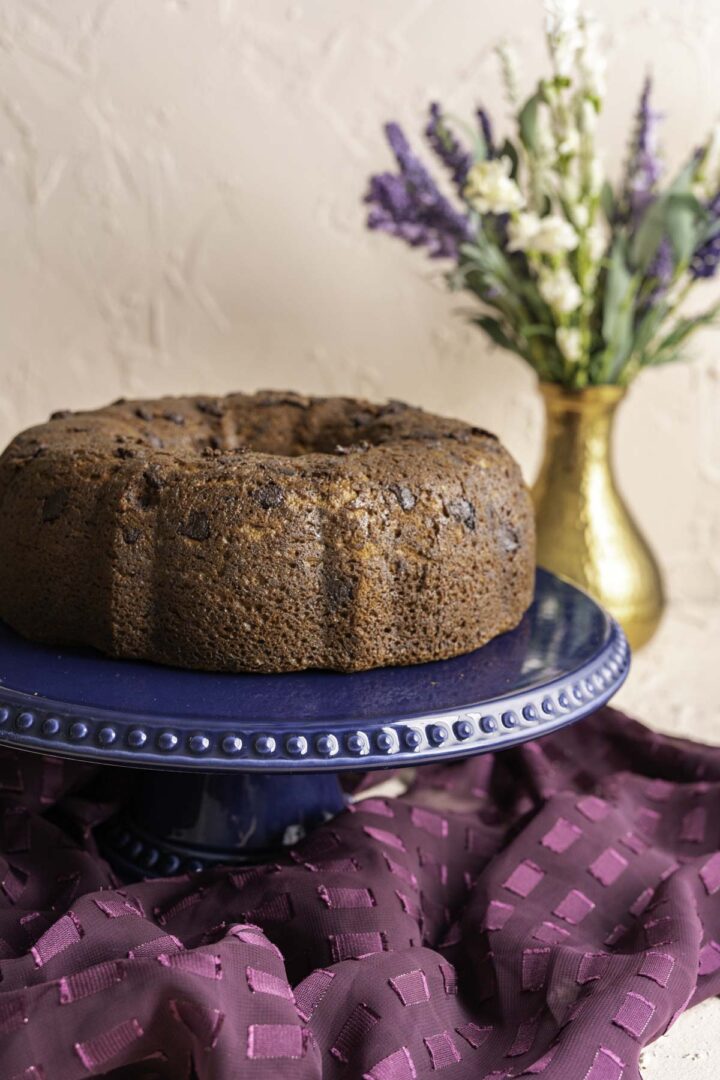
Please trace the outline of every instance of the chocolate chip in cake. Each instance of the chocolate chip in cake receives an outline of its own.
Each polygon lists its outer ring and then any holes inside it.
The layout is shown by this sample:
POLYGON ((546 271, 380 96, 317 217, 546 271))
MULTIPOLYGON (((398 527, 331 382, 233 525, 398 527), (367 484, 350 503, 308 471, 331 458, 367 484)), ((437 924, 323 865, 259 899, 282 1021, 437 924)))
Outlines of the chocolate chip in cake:
POLYGON ((210 525, 207 515, 201 511, 191 511, 186 522, 181 523, 178 527, 178 533, 190 539, 197 541, 204 541, 208 539, 210 535, 210 525))
POLYGON ((201 413, 218 418, 222 418, 225 414, 225 410, 223 406, 220 402, 203 400, 196 403, 196 407, 201 413))
POLYGON ((143 471, 143 476, 149 488, 155 491, 158 491, 165 486, 165 481, 161 474, 157 465, 151 465, 143 471))
POLYGON ((303 408, 309 408, 311 401, 307 397, 289 392, 259 391, 254 398, 254 403, 261 406, 288 405, 303 408))
POLYGON ((127 399, 123 397, 120 397, 116 399, 111 403, 113 406, 117 406, 126 404, 127 399))
POLYGON ((163 413, 163 418, 176 425, 181 426, 185 424, 185 417, 180 413, 172 411, 167 411, 163 413))
POLYGON ((42 515, 43 522, 50 522, 54 521, 60 517, 68 504, 69 494, 67 488, 60 488, 45 497, 43 502, 42 515))
POLYGON ((498 442, 498 437, 494 434, 486 430, 479 427, 474 426, 470 428, 471 434, 476 436, 480 436, 491 439, 495 442, 498 442))
POLYGON ((138 406, 134 411, 134 415, 140 419, 147 422, 154 420, 154 414, 149 410, 142 406, 138 406))
POLYGON ((50 416, 50 420, 54 420, 65 419, 73 415, 72 410, 66 410, 60 410, 53 412, 50 416))
POLYGON ((130 459, 136 457, 136 451, 130 447, 118 446, 114 451, 114 456, 123 459, 130 459))
POLYGON ((123 538, 126 544, 132 545, 136 543, 142 534, 141 529, 129 526, 125 526, 122 531, 123 538))
POLYGON ((147 467, 143 472, 144 487, 142 491, 135 496, 137 504, 143 509, 147 509, 157 504, 159 492, 165 485, 165 481, 159 470, 158 466, 153 464, 147 467))
POLYGON ((285 501, 285 496, 281 487, 273 481, 269 481, 258 488, 253 492, 253 498, 262 508, 267 510, 279 507, 285 501))
POLYGON ((396 484, 390 484, 389 489, 395 496, 402 509, 406 511, 412 510, 416 503, 416 497, 408 487, 396 484))
POLYGON ((468 500, 464 498, 460 498, 450 501, 446 504, 447 510, 451 517, 465 526, 471 531, 475 531, 476 525, 476 513, 474 505, 468 500))
POLYGON ((351 421, 354 427, 358 428, 366 426, 372 422, 375 418, 375 414, 364 410, 356 413, 351 417, 351 421))

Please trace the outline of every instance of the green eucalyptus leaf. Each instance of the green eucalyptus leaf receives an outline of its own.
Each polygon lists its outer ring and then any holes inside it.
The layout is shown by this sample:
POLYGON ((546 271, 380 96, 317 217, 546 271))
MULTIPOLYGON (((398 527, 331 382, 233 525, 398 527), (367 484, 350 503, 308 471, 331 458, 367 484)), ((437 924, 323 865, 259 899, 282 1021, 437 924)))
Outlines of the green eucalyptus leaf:
POLYGON ((698 162, 694 154, 689 161, 682 167, 667 189, 667 194, 681 194, 690 192, 691 186, 695 176, 698 166, 698 162))
POLYGON ((652 202, 645 212, 631 243, 630 257, 631 265, 645 272, 652 262, 664 237, 669 235, 678 260, 686 258, 693 228, 697 231, 706 218, 706 212, 691 192, 691 186, 697 166, 694 156, 679 172, 665 191, 652 202))
POLYGON ((630 272, 627 263, 626 246, 622 237, 618 236, 612 246, 609 258, 603 302, 602 331, 605 347, 602 369, 605 381, 613 382, 617 378, 632 350, 633 344, 633 328, 634 304, 639 283, 638 277, 630 272))
POLYGON ((473 316, 472 321, 476 324, 497 344, 501 347, 510 351, 518 352, 518 349, 516 344, 505 330, 499 320, 487 315, 473 316))
MULTIPOLYGON (((720 302, 698 315, 679 318, 669 333, 662 338, 658 346, 657 353, 663 353, 668 350, 674 351, 701 327, 715 324, 720 316, 720 302)), ((651 363, 657 362, 653 355, 651 363)))
POLYGON ((650 307, 638 322, 635 328, 633 348, 636 353, 643 354, 662 323, 667 316, 669 309, 668 304, 661 300, 650 307))
POLYGON ((696 216, 703 218, 707 217, 707 212, 695 195, 690 192, 671 192, 668 196, 668 200, 672 205, 681 207, 691 212, 696 216))
POLYGON ((479 244, 463 243, 459 249, 461 255, 472 261, 483 261, 484 256, 483 251, 479 244))
POLYGON ((691 193, 672 194, 667 199, 666 224, 667 234, 670 240, 677 262, 686 263, 701 240, 702 231, 708 215, 705 209, 691 193))
POLYGON ((666 350, 659 350, 642 358, 642 366, 659 366, 672 363, 687 361, 691 358, 687 355, 674 348, 670 348, 666 350))
POLYGON ((612 187, 609 181, 605 180, 601 186, 600 195, 600 201, 603 212, 608 223, 612 225, 615 219, 616 211, 616 206, 615 199, 612 187))
POLYGON ((546 337, 555 341, 555 328, 542 324, 524 324, 519 327, 520 332, 524 338, 528 339, 536 337, 546 337))
POLYGON ((518 118, 519 132, 522 143, 530 153, 535 153, 537 149, 537 128, 539 107, 543 101, 542 92, 538 91, 529 98, 521 109, 518 118))
POLYGON ((499 156, 509 158, 511 162, 511 178, 517 179, 519 168, 519 157, 517 149, 511 141, 506 138, 503 143, 499 152, 499 156))
POLYGON ((624 317, 623 313, 625 300, 631 288, 633 277, 627 265, 626 254, 626 246, 622 238, 618 236, 613 243, 609 256, 603 304, 602 335, 607 345, 616 337, 618 325, 624 317))
POLYGON ((631 242, 630 253, 631 264, 643 272, 647 271, 655 257, 659 246, 667 231, 666 213, 667 209, 667 198, 663 197, 656 200, 645 212, 631 242))
POLYGON ((474 162, 482 162, 488 159, 489 153, 489 149, 486 141, 482 134, 480 133, 473 136, 472 149, 473 158, 474 162))

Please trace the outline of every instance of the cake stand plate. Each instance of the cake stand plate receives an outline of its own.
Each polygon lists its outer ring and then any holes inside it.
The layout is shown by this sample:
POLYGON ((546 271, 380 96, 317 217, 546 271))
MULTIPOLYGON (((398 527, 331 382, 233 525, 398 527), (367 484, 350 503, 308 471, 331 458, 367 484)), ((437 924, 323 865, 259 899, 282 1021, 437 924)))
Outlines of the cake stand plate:
POLYGON ((270 675, 193 672, 139 662, 111 660, 93 651, 43 646, 26 641, 0 623, 0 743, 26 750, 137 769, 132 799, 121 821, 105 832, 104 844, 115 864, 129 877, 201 868, 215 862, 236 862, 291 841, 344 806, 337 772, 407 766, 499 750, 538 737, 585 717, 607 701, 625 680, 630 653, 621 628, 588 595, 544 570, 538 570, 534 602, 518 627, 474 652, 448 661, 350 674, 316 671, 270 675))

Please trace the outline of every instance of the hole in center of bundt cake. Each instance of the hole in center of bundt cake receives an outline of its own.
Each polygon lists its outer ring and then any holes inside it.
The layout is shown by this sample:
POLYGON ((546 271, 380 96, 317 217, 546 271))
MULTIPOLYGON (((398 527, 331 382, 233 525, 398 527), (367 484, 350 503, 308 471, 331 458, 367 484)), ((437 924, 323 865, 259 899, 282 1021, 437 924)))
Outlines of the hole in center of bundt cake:
POLYGON ((298 457, 315 453, 343 455, 365 450, 383 439, 382 408, 374 410, 343 399, 315 400, 309 407, 299 408, 291 402, 272 400, 266 405, 261 398, 249 404, 242 403, 222 417, 207 417, 212 431, 202 439, 203 448, 228 452, 244 450, 285 457, 298 457))
POLYGON ((314 454, 348 455, 399 440, 420 439, 435 440, 439 437, 466 437, 454 430, 458 426, 426 415, 396 400, 380 405, 347 398, 309 398, 287 392, 262 392, 254 395, 234 394, 218 398, 179 398, 137 402, 118 401, 110 408, 115 457, 134 457, 137 443, 160 450, 192 455, 235 454, 249 451, 274 456, 294 458, 314 454))

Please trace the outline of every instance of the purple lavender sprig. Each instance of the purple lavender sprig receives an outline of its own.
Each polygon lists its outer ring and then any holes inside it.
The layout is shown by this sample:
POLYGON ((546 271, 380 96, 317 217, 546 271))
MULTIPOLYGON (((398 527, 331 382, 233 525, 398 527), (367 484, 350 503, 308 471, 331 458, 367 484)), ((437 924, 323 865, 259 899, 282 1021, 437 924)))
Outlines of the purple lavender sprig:
POLYGON ((695 251, 690 264, 690 274, 694 279, 714 277, 720 263, 720 191, 706 204, 706 209, 713 223, 713 227, 710 236, 695 251))
POLYGON ((440 106, 436 103, 431 103, 429 107, 429 118, 425 130, 425 135, 430 145, 440 160, 450 172, 455 186, 459 193, 463 191, 469 170, 473 162, 473 156, 464 148, 445 122, 440 106))
POLYGON ((482 107, 478 107, 476 114, 480 130, 485 146, 487 159, 491 159, 495 157, 497 152, 494 139, 493 127, 488 112, 482 107))
POLYGON ((657 186, 663 172, 663 166, 658 151, 658 126, 664 115, 652 108, 651 104, 652 82, 649 76, 645 80, 636 115, 634 135, 631 143, 624 184, 625 219, 633 223, 637 223, 654 199, 657 186))
POLYGON ((423 164, 412 151, 402 130, 395 122, 385 125, 385 133, 398 165, 400 174, 384 173, 372 176, 365 200, 371 207, 367 220, 368 227, 399 237, 412 246, 425 246, 433 258, 457 258, 459 246, 472 236, 468 216, 456 210, 441 192, 423 164))

